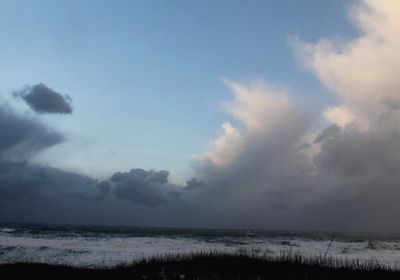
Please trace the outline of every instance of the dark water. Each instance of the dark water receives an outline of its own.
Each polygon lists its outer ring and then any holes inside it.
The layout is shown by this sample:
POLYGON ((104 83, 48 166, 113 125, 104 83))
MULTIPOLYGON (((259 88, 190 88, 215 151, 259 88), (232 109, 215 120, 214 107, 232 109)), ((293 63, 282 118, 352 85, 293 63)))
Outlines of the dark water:
POLYGON ((142 227, 122 226, 81 225, 33 224, 4 224, 0 223, 0 232, 6 232, 11 233, 15 236, 23 236, 27 235, 42 236, 51 236, 68 237, 72 236, 89 237, 162 237, 170 238, 172 237, 185 238, 190 238, 213 239, 225 237, 246 237, 250 236, 262 238, 297 238, 317 240, 331 239, 333 237, 338 240, 350 241, 375 240, 400 240, 400 234, 390 233, 355 232, 311 231, 284 231, 262 230, 236 229, 211 229, 181 228, 142 227))

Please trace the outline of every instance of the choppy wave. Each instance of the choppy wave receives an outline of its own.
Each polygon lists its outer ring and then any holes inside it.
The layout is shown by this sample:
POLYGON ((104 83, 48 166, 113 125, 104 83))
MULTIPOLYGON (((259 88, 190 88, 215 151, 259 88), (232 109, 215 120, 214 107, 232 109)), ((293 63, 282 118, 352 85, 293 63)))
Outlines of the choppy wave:
POLYGON ((263 255, 279 254, 283 252, 288 252, 310 256, 323 256, 329 248, 328 257, 364 260, 372 260, 399 268, 400 258, 400 239, 391 237, 379 238, 369 236, 337 235, 330 246, 329 245, 332 234, 290 232, 254 232, 250 237, 246 231, 161 229, 143 228, 55 226, 31 225, 30 226, 0 227, 0 263, 27 262, 37 262, 95 267, 100 266, 114 266, 120 264, 126 264, 139 259, 175 253, 189 253, 201 251, 248 252, 263 255))
POLYGON ((0 232, 6 233, 10 233, 15 231, 15 229, 4 227, 6 228, 1 228, 0 232))

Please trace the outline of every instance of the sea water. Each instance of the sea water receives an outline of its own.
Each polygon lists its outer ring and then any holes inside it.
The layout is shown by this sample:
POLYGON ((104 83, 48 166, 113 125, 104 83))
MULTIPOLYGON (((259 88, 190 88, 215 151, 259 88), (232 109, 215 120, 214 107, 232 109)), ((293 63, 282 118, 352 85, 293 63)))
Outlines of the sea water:
POLYGON ((6 225, 0 225, 0 263, 33 262, 95 267, 127 264, 145 258, 174 254, 216 251, 233 253, 238 252, 246 252, 254 255, 277 256, 283 253, 300 254, 310 257, 330 257, 350 260, 355 259, 362 261, 372 261, 395 267, 400 267, 400 236, 365 233, 325 232, 250 231, 246 230, 194 229, 94 226, 54 225, 32 224, 6 225))

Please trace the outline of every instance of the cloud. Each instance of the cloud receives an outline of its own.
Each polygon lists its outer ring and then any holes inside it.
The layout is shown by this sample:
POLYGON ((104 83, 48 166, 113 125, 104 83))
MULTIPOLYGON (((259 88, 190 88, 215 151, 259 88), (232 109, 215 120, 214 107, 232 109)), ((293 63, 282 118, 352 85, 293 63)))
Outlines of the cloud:
POLYGON ((193 178, 185 182, 183 186, 186 190, 190 190, 198 188, 204 185, 204 182, 201 181, 196 178, 193 178))
POLYGON ((68 196, 84 197, 85 189, 80 187, 87 185, 88 183, 93 184, 93 181, 87 177, 69 172, 67 172, 26 162, 20 162, 1 160, 0 163, 0 185, 1 199, 5 200, 9 203, 15 202, 20 200, 45 201, 50 202, 56 198, 61 199, 68 199, 68 196), (58 188, 61 186, 66 186, 64 187, 58 188))
POLYGON ((287 93, 286 89, 273 87, 259 80, 254 82, 247 87, 243 85, 230 81, 224 81, 234 94, 234 99, 232 102, 223 104, 227 112, 243 126, 242 132, 237 128, 228 122, 222 125, 223 130, 222 135, 213 140, 211 150, 197 158, 205 163, 208 162, 215 166, 224 167, 237 160, 243 153, 248 140, 259 136, 272 134, 288 119, 293 117, 292 105, 287 93))
POLYGON ((230 125, 214 142, 210 150, 195 160, 200 160, 199 174, 206 185, 201 188, 204 193, 196 194, 200 204, 208 200, 209 209, 219 214, 224 223, 244 226, 258 226, 278 228, 351 229, 398 230, 400 226, 396 218, 400 210, 396 202, 400 194, 399 182, 400 150, 397 146, 400 141, 400 113, 397 102, 400 86, 396 73, 400 70, 399 48, 400 16, 400 3, 396 1, 373 1, 367 0, 354 7, 350 14, 360 30, 360 37, 348 42, 324 39, 313 45, 296 40, 294 45, 302 62, 310 70, 338 97, 338 105, 328 107, 323 114, 330 125, 321 131, 310 135, 309 129, 313 119, 291 100, 285 90, 262 86, 229 84, 236 99, 226 107, 233 118, 239 121, 239 126, 230 125))
POLYGON ((225 81, 226 85, 230 88, 233 93, 235 98, 233 102, 225 104, 225 107, 228 113, 245 125, 246 130, 252 133, 256 133, 266 131, 274 128, 274 126, 286 117, 287 112, 291 110, 292 105, 286 89, 271 86, 260 80, 255 80, 248 87, 232 81, 225 81))
POLYGON ((16 147, 23 147, 27 154, 36 153, 59 142, 53 139, 55 132, 36 121, 19 116, 2 106, 0 112, 0 154, 0 221, 72 222, 149 225, 292 229, 330 229, 400 231, 399 213, 400 181, 400 139, 399 80, 396 76, 400 69, 399 43, 400 23, 400 2, 393 0, 365 0, 358 3, 350 12, 353 22, 361 29, 358 37, 347 42, 324 39, 314 44, 296 41, 294 45, 302 63, 337 97, 337 104, 326 108, 322 114, 326 118, 327 126, 319 131, 310 131, 319 116, 310 113, 291 98, 289 90, 260 81, 244 84, 225 80, 233 95, 232 101, 225 103, 224 108, 231 118, 222 127, 222 133, 211 141, 211 147, 195 159, 194 179, 189 180, 182 186, 169 183, 169 171, 133 169, 127 172, 117 172, 108 179, 99 182, 89 177, 31 163, 27 155, 22 163, 8 157, 18 154, 16 147))
POLYGON ((102 201, 106 199, 108 197, 112 190, 111 184, 107 181, 101 181, 96 185, 97 189, 98 187, 99 193, 95 198, 95 200, 102 201))
POLYGON ((299 147, 304 144, 302 139, 307 132, 313 120, 312 115, 306 112, 302 106, 296 106, 289 97, 287 90, 270 86, 263 82, 257 81, 247 86, 231 82, 227 85, 233 90, 234 100, 226 104, 227 112, 238 121, 236 130, 237 134, 224 133, 214 143, 224 139, 222 146, 215 145, 201 157, 197 157, 199 178, 204 182, 203 186, 196 191, 190 199, 200 208, 202 204, 207 203, 208 208, 202 216, 212 219, 215 225, 231 226, 235 224, 239 227, 282 226, 289 221, 282 214, 282 209, 290 209, 305 201, 308 191, 306 186, 297 187, 309 178, 303 174, 309 172, 307 156, 299 147), (235 141, 237 135, 241 135, 240 150, 236 145, 235 141), (225 161, 222 165, 218 161, 209 159, 219 158, 222 154, 225 161))
POLYGON ((123 173, 119 172, 115 173, 109 180, 115 184, 114 193, 119 198, 128 200, 132 202, 148 206, 157 206, 166 202, 166 193, 168 190, 168 178, 169 172, 164 170, 158 171, 152 170, 148 171, 141 169, 132 169, 128 172, 123 173))
POLYGON ((400 61, 399 50, 400 46, 399 27, 400 3, 396 0, 365 0, 360 4, 355 6, 350 13, 352 20, 359 29, 361 36, 349 42, 326 39, 322 39, 316 44, 303 43, 297 40, 294 44, 304 65, 318 77, 322 83, 336 95, 341 103, 335 108, 329 108, 325 114, 330 121, 342 126, 354 120, 367 127, 371 120, 378 117, 382 112, 382 107, 377 105, 388 98, 397 97, 400 86, 400 81, 396 75, 400 70, 400 61))
POLYGON ((172 192, 180 192, 179 187, 167 184, 167 172, 160 171, 136 169, 125 173, 116 173, 108 180, 98 181, 87 176, 29 162, 20 162, 5 160, 0 160, 0 222, 31 222, 103 224, 145 224, 160 223, 171 224, 173 216, 161 216, 152 210, 163 205, 165 213, 173 212, 176 218, 179 214, 177 208, 177 198, 172 192))
POLYGON ((35 119, 30 119, 27 117, 18 115, 7 104, 0 104, 0 159, 3 158, 16 159, 21 160, 26 159, 44 149, 60 143, 63 141, 63 136, 59 133, 48 127, 47 127, 35 119))
POLYGON ((234 126, 228 122, 222 125, 223 132, 219 137, 212 141, 212 149, 205 154, 199 157, 200 160, 210 162, 214 165, 219 166, 224 166, 235 160, 239 154, 240 154, 244 144, 244 140, 242 136, 234 126))
POLYGON ((98 201, 100 194, 96 185, 96 181, 86 176, 60 170, 27 162, 20 162, 0 160, 0 221, 5 222, 38 222, 61 223, 94 223, 99 220, 103 222, 111 222, 106 204, 98 201))
POLYGON ((334 124, 335 125, 331 125, 326 128, 321 132, 320 132, 316 138, 315 137, 314 143, 320 143, 326 140, 327 139, 331 138, 340 134, 341 130, 342 129, 338 126, 334 124))
POLYGON ((71 98, 67 95, 63 95, 46 86, 46 85, 41 83, 39 84, 25 87, 24 89, 14 92, 14 96, 18 98, 22 98, 30 107, 33 110, 37 113, 42 114, 46 113, 51 114, 57 113, 60 114, 72 114, 71 98))
POLYGON ((146 222, 146 218, 152 215, 152 211, 147 209, 177 200, 182 188, 168 182, 169 171, 146 171, 142 169, 133 169, 128 172, 117 172, 108 179, 100 181, 74 172, 65 171, 31 162, 32 157, 46 149, 62 142, 65 138, 62 134, 45 125, 38 119, 29 115, 21 115, 17 113, 8 104, 0 104, 0 221, 19 222, 110 223, 127 223, 132 217, 131 211, 137 211, 142 214, 134 220, 138 222, 146 222), (122 202, 129 201, 129 205, 122 202))

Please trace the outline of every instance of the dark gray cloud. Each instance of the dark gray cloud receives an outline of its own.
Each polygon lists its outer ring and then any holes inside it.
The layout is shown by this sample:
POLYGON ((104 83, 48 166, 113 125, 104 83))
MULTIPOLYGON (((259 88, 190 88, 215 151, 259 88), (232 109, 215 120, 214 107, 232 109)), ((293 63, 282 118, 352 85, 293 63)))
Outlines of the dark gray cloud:
MULTIPOLYGON (((42 166, 27 162, 20 162, 0 160, 0 222, 33 222, 102 224, 161 225, 178 225, 172 220, 179 217, 177 198, 173 193, 175 186, 166 183, 166 171, 160 171, 135 169, 125 173, 120 173, 119 179, 115 181, 117 176, 113 176, 113 180, 98 181, 86 176, 49 167, 42 166), (165 216, 160 214, 157 206, 163 206, 165 216)), ((179 188, 174 191, 179 192, 179 188)))
POLYGON ((400 224, 396 218, 400 212, 400 208, 397 202, 400 197, 400 189, 398 183, 400 179, 400 133, 399 116, 392 116, 387 119, 387 112, 383 112, 386 117, 372 122, 368 130, 358 127, 356 123, 349 124, 321 142, 321 150, 314 158, 315 174, 312 178, 315 188, 322 190, 314 200, 315 203, 307 206, 308 209, 319 210, 308 216, 315 218, 321 224, 323 217, 338 227, 348 226, 355 229, 360 228, 389 231, 396 231, 400 230, 400 224))
POLYGON ((12 158, 21 160, 27 158, 36 153, 44 149, 52 146, 58 144, 63 141, 63 136, 59 133, 48 127, 47 127, 35 119, 30 119, 27 117, 16 114, 10 107, 5 104, 0 104, 0 158, 12 158))
POLYGON ((109 182, 107 181, 102 181, 96 184, 97 189, 98 187, 99 193, 95 198, 97 200, 102 201, 106 199, 109 195, 112 189, 112 188, 109 182))
MULTIPOLYGON (((96 187, 95 181, 89 177, 48 167, 39 166, 39 165, 26 162, 21 163, 10 161, 0 160, 0 221, 17 222, 58 222, 65 223, 82 222, 89 223, 100 216, 107 217, 107 213, 96 199, 100 196, 100 192, 96 187)), ((103 217, 103 222, 107 220, 103 217)))
POLYGON ((196 178, 193 178, 189 180, 184 183, 184 186, 186 190, 190 190, 200 187, 204 185, 204 182, 201 181, 196 178))
POLYGON ((71 98, 67 95, 63 95, 46 86, 45 84, 40 83, 32 86, 28 86, 21 90, 14 92, 14 96, 18 98, 22 98, 30 107, 33 110, 37 113, 41 114, 46 113, 52 114, 56 113, 61 114, 72 114, 71 98))
POLYGON ((0 187, 1 199, 10 203, 23 200, 27 200, 49 202, 57 198, 61 200, 70 197, 86 197, 85 188, 81 187, 89 184, 93 185, 93 180, 88 177, 82 176, 74 173, 58 170, 53 168, 40 166, 26 162, 20 162, 0 160, 0 187), (60 184, 67 187, 59 188, 60 184))
POLYGON ((115 184, 114 192, 115 196, 124 199, 128 200, 134 203, 150 206, 156 206, 166 202, 166 194, 168 190, 168 178, 169 172, 164 170, 158 171, 152 170, 148 171, 141 169, 132 169, 128 172, 123 173, 119 172, 115 173, 109 180, 115 184))

